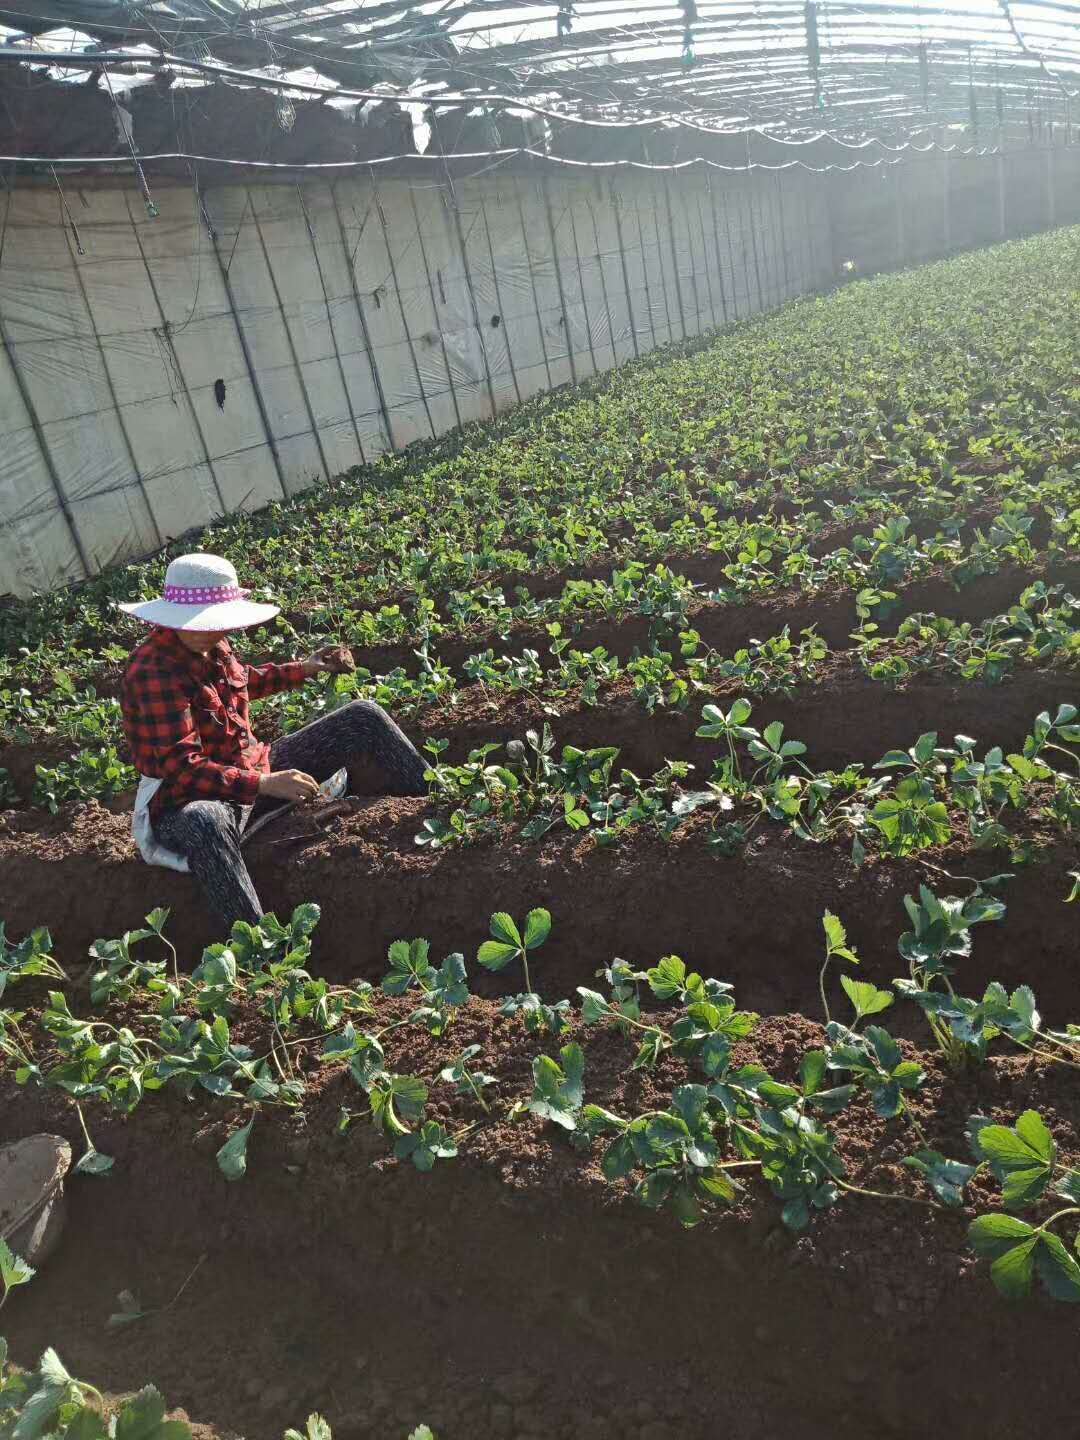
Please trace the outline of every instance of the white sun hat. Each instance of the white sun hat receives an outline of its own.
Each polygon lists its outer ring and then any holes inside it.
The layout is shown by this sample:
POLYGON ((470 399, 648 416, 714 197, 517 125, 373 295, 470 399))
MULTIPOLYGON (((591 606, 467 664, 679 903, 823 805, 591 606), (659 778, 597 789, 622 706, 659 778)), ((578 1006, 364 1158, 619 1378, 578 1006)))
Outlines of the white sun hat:
POLYGON ((175 630, 201 632, 224 632, 247 628, 264 623, 279 614, 279 607, 249 601, 250 590, 240 588, 235 567, 224 558, 208 554, 195 553, 175 558, 167 568, 163 597, 147 601, 119 604, 119 609, 147 623, 175 630))

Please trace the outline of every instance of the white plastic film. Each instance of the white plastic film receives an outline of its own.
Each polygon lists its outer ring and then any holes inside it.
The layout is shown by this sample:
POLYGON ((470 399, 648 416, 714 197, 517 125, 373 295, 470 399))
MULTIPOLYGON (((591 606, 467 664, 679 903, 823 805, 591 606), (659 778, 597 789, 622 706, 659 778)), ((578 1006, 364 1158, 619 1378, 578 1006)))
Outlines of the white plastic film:
POLYGON ((1065 149, 1036 155, 927 157, 876 171, 824 178, 798 172, 722 175, 712 172, 513 172, 508 166, 470 177, 401 178, 368 169, 343 179, 219 185, 199 194, 192 185, 156 181, 153 218, 134 185, 27 181, 2 198, 4 234, 0 275, 0 593, 26 594, 66 583, 226 514, 291 495, 383 452, 492 414, 542 392, 833 283, 841 260, 854 259, 860 270, 903 263, 1080 217, 1076 154, 1065 149))

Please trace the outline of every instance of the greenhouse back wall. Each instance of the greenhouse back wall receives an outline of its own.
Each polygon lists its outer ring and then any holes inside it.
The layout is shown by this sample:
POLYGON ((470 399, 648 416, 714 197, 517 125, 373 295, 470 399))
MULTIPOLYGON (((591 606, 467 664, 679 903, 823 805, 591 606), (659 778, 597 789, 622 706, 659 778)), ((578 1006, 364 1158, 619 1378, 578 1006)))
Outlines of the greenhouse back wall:
POLYGON ((218 184, 199 193, 183 183, 157 183, 152 218, 138 189, 116 180, 23 183, 6 194, 0 269, 0 410, 5 438, 0 463, 0 593, 23 595, 84 577, 123 557, 143 555, 213 518, 296 494, 383 452, 504 410, 537 393, 596 374, 667 343, 696 336, 858 275, 1080 219, 1080 147, 1051 147, 1006 154, 933 154, 821 176, 799 167, 737 175, 697 166, 667 170, 502 168, 454 181, 364 172, 346 179, 218 184))

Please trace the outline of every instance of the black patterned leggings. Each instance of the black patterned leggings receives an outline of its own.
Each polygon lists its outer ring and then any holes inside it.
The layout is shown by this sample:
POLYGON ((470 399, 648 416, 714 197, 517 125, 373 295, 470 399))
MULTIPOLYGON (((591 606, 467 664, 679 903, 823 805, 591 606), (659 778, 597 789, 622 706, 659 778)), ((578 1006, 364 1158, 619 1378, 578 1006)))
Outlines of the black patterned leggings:
MULTIPOLYGON (((342 767, 373 760, 386 776, 386 793, 403 796, 422 795, 428 791, 423 777, 427 766, 407 737, 379 705, 363 700, 353 702, 272 743, 270 754, 271 770, 300 769, 321 783, 342 767)), ((252 808, 225 801, 195 801, 163 813, 155 823, 155 835, 167 848, 185 857, 213 912, 224 927, 223 940, 239 918, 255 924, 264 913, 241 851, 241 837, 251 816, 274 806, 274 802, 262 801, 252 808)))

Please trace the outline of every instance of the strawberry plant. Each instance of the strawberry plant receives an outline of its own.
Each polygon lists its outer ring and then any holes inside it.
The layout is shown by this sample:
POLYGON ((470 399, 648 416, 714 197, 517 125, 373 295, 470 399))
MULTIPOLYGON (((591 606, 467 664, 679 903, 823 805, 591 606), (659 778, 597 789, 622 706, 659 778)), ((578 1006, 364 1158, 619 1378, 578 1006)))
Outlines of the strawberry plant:
POLYGON ((481 1052, 480 1044, 473 1044, 466 1047, 449 1066, 442 1068, 437 1078, 444 1083, 453 1084, 459 1095, 471 1095, 486 1113, 490 1108, 482 1093, 484 1088, 495 1083, 495 1076, 473 1069, 471 1063, 481 1052))
POLYGON ((69 802, 111 798, 122 791, 133 790, 137 783, 136 773, 120 756, 115 747, 111 745, 102 750, 81 751, 69 761, 62 761, 51 767, 39 764, 35 768, 36 777, 31 797, 32 803, 47 809, 53 814, 58 813, 61 805, 69 802))
POLYGON ((384 994, 397 996, 414 989, 420 992, 422 1003, 410 1016, 411 1021, 423 1024, 433 1036, 441 1036, 453 1021, 453 1012, 467 1001, 469 993, 463 956, 459 953, 450 954, 437 969, 428 959, 429 945, 427 939, 417 939, 410 942, 399 940, 392 943, 388 952, 390 970, 381 983, 384 994))
POLYGON ((523 1106, 527 1111, 568 1131, 574 1131, 579 1123, 583 1102, 584 1056, 580 1045, 571 1042, 560 1051, 561 1064, 548 1055, 541 1054, 534 1060, 532 1069, 534 1085, 532 1096, 523 1106))
POLYGON ((704 1219, 705 1207, 718 1201, 732 1202, 739 1188, 723 1163, 714 1137, 707 1092, 702 1085, 683 1085, 673 1092, 671 1110, 645 1114, 628 1121, 601 1107, 588 1106, 583 1117, 591 1135, 616 1133, 601 1159, 602 1171, 609 1181, 635 1176, 634 1193, 639 1202, 654 1210, 668 1203, 681 1224, 690 1227, 704 1219))
POLYGON ((914 928, 903 933, 898 943, 899 954, 909 963, 909 975, 893 981, 896 991, 922 1008, 937 1046, 952 1064, 960 1064, 967 1056, 985 1054, 985 1038, 959 1024, 954 1027, 948 1014, 954 995, 950 978, 956 971, 955 961, 969 957, 972 947, 971 930, 974 925, 999 919, 1006 913, 1004 903, 979 891, 965 899, 956 897, 938 898, 927 886, 920 886, 918 899, 906 895, 903 903, 914 928))
POLYGON ((907 1109, 906 1095, 919 1089, 925 1081, 925 1071, 919 1062, 903 1058, 898 1042, 881 1026, 869 1026, 862 1034, 833 1022, 827 1028, 826 1062, 829 1069, 851 1075, 855 1083, 866 1090, 872 1101, 875 1113, 882 1118, 893 1118, 907 1109))
POLYGON ((487 969, 498 972, 516 960, 521 962, 526 989, 524 993, 509 997, 502 1008, 505 1014, 520 1014, 527 1029, 534 1034, 545 1031, 555 1035, 562 1033, 567 1025, 568 1002, 563 1001, 553 1006, 545 1003, 532 989, 528 960, 529 955, 547 940, 551 927, 551 916, 547 910, 539 908, 529 911, 522 934, 512 918, 504 912, 493 914, 490 921, 491 938, 482 944, 477 953, 478 962, 487 969))
POLYGON ((418 1130, 400 1134, 395 1142, 394 1153, 398 1159, 409 1159, 415 1168, 423 1173, 430 1171, 438 1159, 451 1159, 458 1155, 456 1140, 437 1121, 423 1121, 418 1130))
POLYGON ((70 1375, 53 1349, 46 1349, 35 1371, 28 1373, 5 1373, 6 1343, 0 1339, 0 1434, 15 1440, 45 1435, 72 1440, 106 1440, 110 1436, 139 1436, 143 1440, 191 1440, 191 1429, 185 1422, 165 1419, 165 1402, 154 1386, 147 1386, 125 1401, 107 1419, 104 1398, 95 1387, 70 1375))
POLYGON ((1080 1266, 1055 1229, 1080 1214, 1080 1172, 1058 1161, 1056 1144, 1042 1117, 1033 1110, 1024 1111, 1013 1127, 995 1124, 979 1116, 972 1117, 968 1127, 977 1159, 987 1166, 1000 1185, 1006 1213, 980 1214, 969 1226, 968 1241, 976 1253, 991 1260, 990 1277, 1000 1294, 1013 1301, 1029 1295, 1036 1277, 1051 1298, 1075 1303, 1080 1302, 1080 1266), (1021 1219, 1018 1213, 1035 1207, 1048 1195, 1069 1202, 1038 1224, 1021 1219))
POLYGON ((48 930, 43 927, 33 931, 17 944, 10 943, 6 937, 4 924, 0 920, 0 998, 4 996, 5 989, 20 980, 33 977, 51 979, 66 982, 68 977, 54 957, 52 939, 48 930))

